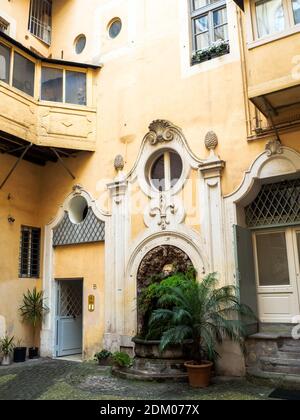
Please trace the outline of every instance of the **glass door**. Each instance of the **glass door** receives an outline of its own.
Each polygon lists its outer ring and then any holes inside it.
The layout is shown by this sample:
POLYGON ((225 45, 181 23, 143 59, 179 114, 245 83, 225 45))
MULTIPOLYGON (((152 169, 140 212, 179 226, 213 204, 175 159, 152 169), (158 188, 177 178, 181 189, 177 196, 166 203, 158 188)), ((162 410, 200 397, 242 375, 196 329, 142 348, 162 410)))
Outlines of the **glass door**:
POLYGON ((270 322, 287 323, 292 322, 293 318, 300 313, 299 302, 299 297, 297 283, 297 270, 295 262, 295 257, 293 241, 293 233, 292 229, 265 230, 259 231, 254 234, 254 251, 255 256, 259 314, 260 322, 270 322))

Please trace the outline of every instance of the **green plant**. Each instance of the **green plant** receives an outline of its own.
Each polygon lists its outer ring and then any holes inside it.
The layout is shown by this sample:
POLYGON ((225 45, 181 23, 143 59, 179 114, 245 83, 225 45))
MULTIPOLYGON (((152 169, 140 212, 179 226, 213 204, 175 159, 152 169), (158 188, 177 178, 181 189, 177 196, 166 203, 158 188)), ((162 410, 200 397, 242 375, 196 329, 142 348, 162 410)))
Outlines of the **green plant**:
MULTIPOLYGON (((141 336, 150 339, 160 339, 160 335, 152 329, 151 334, 149 333, 148 326, 151 314, 154 310, 158 308, 157 304, 160 298, 167 293, 172 288, 177 287, 184 289, 190 287, 191 282, 196 279, 196 272, 192 266, 184 273, 178 272, 168 277, 161 281, 160 275, 152 279, 152 283, 142 291, 140 295, 138 300, 139 316, 142 316, 143 322, 142 331, 140 331, 141 336)), ((172 306, 168 308, 171 309, 172 306)))
POLYGON ((14 337, 10 337, 7 335, 5 335, 0 341, 0 353, 1 353, 5 356, 7 356, 11 354, 14 349, 14 337))
POLYGON ((112 353, 106 350, 102 350, 102 351, 95 354, 94 359, 95 360, 97 360, 99 362, 105 360, 106 360, 111 357, 112 357, 112 353))
POLYGON ((127 353, 123 352, 115 352, 112 357, 113 357, 114 364, 118 366, 118 367, 125 368, 123 367, 130 368, 128 367, 132 366, 132 359, 127 353))
POLYGON ((24 322, 27 322, 32 325, 33 331, 33 344, 34 346, 36 335, 36 329, 41 323, 45 314, 48 310, 48 307, 44 304, 45 300, 43 291, 38 292, 35 286, 32 291, 28 290, 23 296, 23 303, 19 310, 22 318, 24 322))
POLYGON ((160 347, 162 352, 168 345, 175 344, 181 344, 187 339, 193 339, 192 356, 194 361, 200 364, 204 357, 209 360, 213 361, 219 356, 216 350, 217 344, 221 344, 226 337, 243 346, 244 324, 241 320, 244 316, 250 318, 256 318, 250 308, 240 303, 238 296, 238 290, 233 286, 227 286, 220 288, 216 288, 218 283, 216 274, 211 274, 204 278, 202 282, 193 281, 189 288, 184 289, 177 287, 171 289, 159 299, 158 304, 161 307, 153 312, 149 324, 150 332, 159 328, 161 329, 162 335, 160 347), (173 305, 172 309, 167 309, 166 305, 173 305))

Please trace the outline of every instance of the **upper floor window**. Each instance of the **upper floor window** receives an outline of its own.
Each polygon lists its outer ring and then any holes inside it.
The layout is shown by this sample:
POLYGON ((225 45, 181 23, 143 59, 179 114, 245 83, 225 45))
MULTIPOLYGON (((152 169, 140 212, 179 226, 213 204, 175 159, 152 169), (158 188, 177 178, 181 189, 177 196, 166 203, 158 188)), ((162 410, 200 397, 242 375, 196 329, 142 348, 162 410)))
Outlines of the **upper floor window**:
POLYGON ((0 32, 2 32, 8 34, 9 34, 9 23, 4 19, 0 16, 0 32))
POLYGON ((262 38, 280 33, 287 29, 300 23, 300 0, 258 0, 253 2, 252 7, 252 11, 254 22, 254 30, 256 38, 262 38))
POLYGON ((32 34, 50 46, 51 41, 52 19, 52 0, 31 0, 30 5, 30 9, 28 29, 32 34))
POLYGON ((34 90, 35 68, 35 63, 20 54, 15 52, 14 55, 13 78, 13 83, 12 83, 14 87, 31 96, 34 96, 34 90))
POLYGON ((165 150, 155 159, 151 165, 150 170, 150 182, 155 189, 161 191, 167 191, 174 187, 178 182, 182 175, 183 171, 183 164, 181 158, 177 152, 168 150, 165 150))
POLYGON ((59 102, 63 102, 71 104, 86 105, 87 101, 86 94, 86 73, 42 66, 41 99, 45 101, 59 102))
POLYGON ((0 81, 2 81, 6 83, 9 83, 10 73, 10 68, 11 52, 10 48, 9 48, 4 45, 0 44, 0 81))
POLYGON ((39 278, 40 270, 40 253, 41 233, 41 229, 32 227, 22 226, 21 229, 20 247, 19 270, 19 277, 24 278, 39 278))
POLYGON ((228 33, 228 26, 226 0, 191 0, 191 6, 192 29, 193 43, 193 48, 194 54, 193 61, 203 61, 225 54, 229 52, 229 46, 228 42, 229 38, 228 33))

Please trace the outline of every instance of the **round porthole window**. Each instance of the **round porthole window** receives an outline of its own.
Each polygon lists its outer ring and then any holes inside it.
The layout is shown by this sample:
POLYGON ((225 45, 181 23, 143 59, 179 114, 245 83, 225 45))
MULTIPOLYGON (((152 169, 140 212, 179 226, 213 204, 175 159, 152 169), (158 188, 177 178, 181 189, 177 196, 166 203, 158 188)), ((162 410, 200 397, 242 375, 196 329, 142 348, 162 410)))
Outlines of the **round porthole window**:
POLYGON ((84 221, 87 215, 88 211, 88 204, 85 198, 81 196, 77 196, 77 197, 72 198, 69 205, 69 217, 72 223, 77 224, 78 224, 84 221))
POLYGON ((114 39, 115 38, 120 34, 122 27, 122 22, 120 18, 115 18, 109 23, 108 27, 108 31, 110 38, 114 39))
POLYGON ((156 189, 160 191, 165 191, 169 190, 174 187, 178 182, 182 175, 183 171, 183 165, 182 160, 178 153, 174 151, 166 150, 156 157, 151 165, 150 170, 150 182, 152 186, 156 189))
POLYGON ((86 36, 82 34, 75 39, 75 51, 77 55, 81 54, 84 50, 86 46, 86 36))

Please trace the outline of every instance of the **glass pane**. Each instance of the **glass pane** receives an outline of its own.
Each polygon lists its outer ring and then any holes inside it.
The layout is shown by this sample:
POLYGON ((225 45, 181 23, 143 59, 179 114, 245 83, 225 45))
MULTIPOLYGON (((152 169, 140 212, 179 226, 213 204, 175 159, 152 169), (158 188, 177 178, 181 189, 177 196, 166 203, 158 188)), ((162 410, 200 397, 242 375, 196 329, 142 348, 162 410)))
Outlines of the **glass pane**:
POLYGON ((208 15, 204 15, 194 20, 195 24, 195 32, 196 34, 200 34, 200 33, 208 31, 209 27, 208 19, 208 15))
POLYGON ((154 186, 159 190, 165 190, 165 169, 164 158, 164 154, 163 154, 155 161, 152 167, 151 172, 151 179, 154 186))
POLYGON ((228 41, 228 25, 223 25, 225 26, 221 26, 214 29, 214 41, 222 40, 224 41, 228 41))
POLYGON ((171 178, 171 187, 175 186, 178 181, 182 175, 183 167, 182 161, 180 157, 177 153, 171 152, 170 151, 171 178))
POLYGON ((227 22, 227 9, 225 8, 221 9, 220 9, 214 12, 213 13, 213 17, 214 27, 228 23, 227 22))
POLYGON ((44 67, 42 70, 41 93, 41 99, 46 101, 61 102, 63 101, 63 71, 59 69, 49 68, 44 67))
POLYGON ((196 49, 197 51, 202 50, 208 47, 209 47, 210 43, 209 42, 209 33, 207 32, 196 36, 196 49))
POLYGON ((68 103, 82 105, 86 105, 86 74, 84 73, 70 71, 66 71, 66 102, 68 103))
POLYGON ((294 13, 295 24, 300 24, 300 0, 292 0, 293 11, 294 13))
POLYGON ((109 36, 113 39, 117 37, 120 33, 122 28, 122 23, 120 19, 117 19, 110 25, 109 30, 109 36))
POLYGON ((78 37, 75 44, 75 48, 76 54, 81 54, 85 48, 86 44, 86 37, 83 35, 82 35, 78 37))
POLYGON ((285 21, 283 5, 282 0, 267 0, 256 3, 256 15, 258 31, 258 36, 261 37, 267 36, 275 33, 282 32, 285 28, 285 21))
POLYGON ((193 9, 194 11, 199 9, 200 8, 207 6, 207 5, 219 2, 221 0, 193 0, 193 9))
POLYGON ((284 231, 279 233, 260 234, 256 236, 258 261, 259 277, 259 284, 262 286, 271 286, 288 285, 290 284, 288 263, 286 240, 284 231))
POLYGON ((9 48, 5 46, 0 44, 0 80, 5 82, 8 83, 9 83, 10 66, 10 50, 9 48))
POLYGON ((18 89, 32 96, 34 95, 34 85, 35 65, 34 63, 21 55, 15 52, 14 57, 13 80, 13 86, 18 89))

